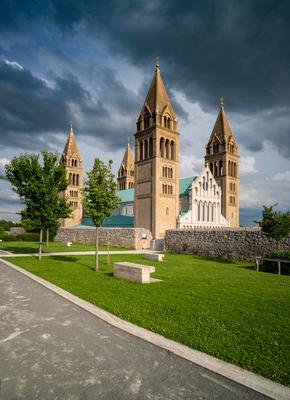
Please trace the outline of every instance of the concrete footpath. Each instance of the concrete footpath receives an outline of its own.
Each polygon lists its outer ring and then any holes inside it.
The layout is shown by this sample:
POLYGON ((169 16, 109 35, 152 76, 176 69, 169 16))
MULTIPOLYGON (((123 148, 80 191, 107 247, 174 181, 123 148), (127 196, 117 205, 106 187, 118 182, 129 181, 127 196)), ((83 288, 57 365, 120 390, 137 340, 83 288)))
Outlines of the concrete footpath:
POLYGON ((57 400, 148 399, 152 400, 191 399, 231 399, 235 400, 281 398, 288 398, 274 396, 268 397, 235 382, 115 327, 107 323, 31 279, 0 261, 0 400, 28 399, 57 400))
MULTIPOLYGON (((58 252, 42 253, 42 257, 56 256, 71 255, 95 255, 95 251, 67 251, 63 252, 58 252)), ((110 251, 110 255, 129 254, 144 254, 148 253, 153 254, 158 252, 150 250, 125 250, 121 251, 117 250, 115 251, 110 251)), ((29 257, 33 256, 38 257, 38 253, 28 253, 18 254, 12 253, 2 250, 0 250, 0 254, 1 258, 25 257, 29 257)), ((106 251, 99 251, 99 255, 106 255, 109 253, 106 251)))

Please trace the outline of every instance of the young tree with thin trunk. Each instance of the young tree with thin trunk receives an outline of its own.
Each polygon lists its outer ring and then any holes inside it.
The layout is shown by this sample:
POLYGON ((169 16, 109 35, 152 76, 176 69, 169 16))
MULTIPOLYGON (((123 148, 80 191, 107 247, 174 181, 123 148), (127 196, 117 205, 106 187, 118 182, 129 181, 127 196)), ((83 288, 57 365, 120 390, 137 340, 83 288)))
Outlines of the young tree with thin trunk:
POLYGON ((58 156, 56 153, 42 152, 43 160, 41 164, 38 155, 26 153, 12 159, 10 163, 5 166, 6 171, 6 175, 14 190, 20 197, 26 208, 21 213, 23 225, 28 228, 38 229, 40 233, 39 248, 39 253, 38 257, 40 261, 42 256, 43 231, 53 226, 59 226, 59 220, 70 216, 71 212, 71 208, 67 200, 60 194, 67 188, 68 184, 64 167, 58 161, 58 156))
POLYGON ((118 207, 120 200, 116 193, 116 188, 115 177, 111 169, 113 162, 110 160, 107 167, 100 159, 96 158, 92 170, 87 173, 87 178, 83 190, 83 203, 85 214, 92 219, 96 228, 95 242, 96 246, 95 271, 99 270, 98 250, 99 246, 99 229, 105 219, 109 217, 114 209, 118 207))

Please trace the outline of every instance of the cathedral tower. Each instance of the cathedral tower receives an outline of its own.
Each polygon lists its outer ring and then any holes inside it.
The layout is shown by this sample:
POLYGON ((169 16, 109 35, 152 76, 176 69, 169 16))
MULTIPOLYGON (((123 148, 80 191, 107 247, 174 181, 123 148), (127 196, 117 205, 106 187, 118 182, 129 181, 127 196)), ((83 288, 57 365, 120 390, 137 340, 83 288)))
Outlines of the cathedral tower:
POLYGON ((225 113, 223 99, 222 97, 219 113, 212 132, 206 147, 205 164, 208 164, 210 169, 214 176, 221 190, 222 199, 222 213, 229 223, 229 227, 239 227, 239 161, 238 148, 225 113))
POLYGON ((134 160, 132 151, 130 147, 130 144, 128 142, 121 165, 118 171, 117 186, 118 190, 124 190, 134 188, 134 160))
POLYGON ((160 73, 159 64, 158 59, 156 65, 156 70, 139 117, 137 121, 137 131, 135 134, 135 204, 134 202, 135 227, 143 227, 148 229, 152 232, 153 238, 164 238, 165 230, 176 228, 178 213, 179 215, 179 134, 177 130, 177 121, 160 73))
POLYGON ((69 184, 64 194, 69 200, 73 209, 71 217, 65 219, 61 222, 62 227, 71 227, 80 224, 82 220, 83 214, 82 199, 82 195, 81 191, 83 182, 83 170, 82 161, 75 140, 72 123, 67 141, 61 157, 61 162, 65 168, 69 184))

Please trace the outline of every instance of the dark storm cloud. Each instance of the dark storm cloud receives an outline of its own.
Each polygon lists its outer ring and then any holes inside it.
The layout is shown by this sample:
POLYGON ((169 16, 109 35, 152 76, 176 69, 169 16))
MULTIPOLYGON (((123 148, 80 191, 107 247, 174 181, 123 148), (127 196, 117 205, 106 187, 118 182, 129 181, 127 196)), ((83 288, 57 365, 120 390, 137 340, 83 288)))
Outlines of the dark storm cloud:
POLYGON ((37 150, 44 148, 59 149, 60 143, 50 140, 50 134, 64 133, 70 120, 77 121, 77 131, 79 135, 87 135, 102 139, 110 148, 118 148, 126 143, 128 135, 133 134, 137 115, 141 102, 141 96, 126 89, 116 78, 113 71, 109 68, 95 67, 90 70, 90 79, 96 83, 93 88, 94 98, 90 92, 84 88, 78 79, 70 73, 60 76, 50 73, 47 81, 39 78, 15 62, 9 62, 3 56, 0 60, 0 147, 6 146, 37 150))
MULTIPOLYGON (((71 38, 81 30, 115 54, 123 56, 140 69, 148 76, 148 67, 158 54, 161 59, 161 69, 164 73, 167 87, 181 91, 193 102, 198 101, 206 111, 214 111, 222 94, 225 98, 226 109, 229 113, 238 113, 249 117, 253 121, 243 128, 239 137, 239 142, 252 151, 259 151, 263 146, 263 142, 267 140, 274 144, 285 157, 290 157, 289 129, 290 89, 290 2, 286 0, 217 1, 167 0, 168 1, 149 0, 145 2, 128 0, 121 1, 117 0, 46 0, 42 2, 31 0, 28 7, 22 0, 5 0, 0 3, 0 34, 9 32, 17 37, 20 33, 29 35, 30 24, 44 20, 48 23, 54 23, 66 38, 71 38), (267 117, 267 112, 272 115, 271 119, 267 117), (280 110, 286 110, 282 116, 280 110), (253 130, 244 130, 247 126, 253 130)), ((128 129, 125 135, 132 132, 132 124, 136 117, 145 95, 135 97, 115 80, 113 72, 103 70, 96 73, 100 81, 99 92, 102 103, 112 104, 114 111, 127 113, 127 118, 122 127, 123 131, 128 129)), ((107 141, 117 145, 122 137, 121 130, 114 122, 104 118, 105 114, 99 114, 97 124, 92 121, 96 106, 90 106, 88 98, 79 106, 87 120, 82 126, 90 134, 103 135, 107 141)), ((61 101, 57 97, 55 100, 66 121, 69 114, 68 99, 61 101)), ((71 81, 65 77, 63 84, 64 94, 71 81)), ((54 92, 61 91, 61 82, 56 81, 58 87, 55 91, 51 90, 51 100, 54 92)), ((175 110, 183 119, 182 108, 175 110)), ((59 127, 58 121, 62 116, 57 116, 55 124, 59 127)))
POLYGON ((290 104, 290 72, 289 68, 290 58, 290 31, 289 27, 290 17, 290 1, 263 0, 249 1, 209 1, 199 2, 169 0, 165 2, 151 1, 146 2, 126 1, 96 1, 90 0, 61 2, 52 0, 55 8, 55 19, 61 29, 65 30, 77 29, 79 21, 85 23, 89 32, 107 43, 114 51, 127 56, 136 64, 143 67, 151 63, 157 54, 161 57, 164 67, 168 72, 170 86, 182 89, 190 99, 202 102, 205 107, 215 105, 220 95, 226 96, 228 108, 251 111, 279 104, 290 104))

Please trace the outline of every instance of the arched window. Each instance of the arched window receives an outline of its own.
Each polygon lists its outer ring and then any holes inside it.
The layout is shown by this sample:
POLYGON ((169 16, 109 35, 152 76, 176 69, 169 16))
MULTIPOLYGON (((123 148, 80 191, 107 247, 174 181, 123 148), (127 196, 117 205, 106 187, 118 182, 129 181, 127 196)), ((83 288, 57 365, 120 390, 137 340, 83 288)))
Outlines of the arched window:
POLYGON ((231 163, 232 162, 228 161, 228 175, 231 176, 231 163))
POLYGON ((222 176, 223 176, 223 162, 221 161, 219 161, 219 175, 222 176))
POLYGON ((140 141, 140 160, 143 160, 143 141, 140 141))
POLYGON ((170 159, 170 144, 169 139, 166 139, 165 145, 166 153, 166 158, 169 159, 170 159))
POLYGON ((149 139, 149 157, 153 157, 153 139, 151 136, 149 139))
POLYGON ((145 139, 144 144, 144 159, 147 159, 148 157, 148 141, 149 140, 145 139))
POLYGON ((205 203, 203 203, 202 210, 202 220, 204 223, 205 219, 205 203))
POLYGON ((165 141, 163 137, 160 139, 160 157, 164 158, 165 156, 165 141))
POLYGON ((79 186, 79 174, 77 174, 76 177, 76 185, 79 186))
POLYGON ((172 140, 170 144, 171 150, 171 160, 175 160, 175 142, 172 140))
POLYGON ((201 202, 199 202, 198 205, 198 221, 202 220, 201 219, 201 202))
POLYGON ((169 208, 167 206, 166 211, 166 215, 169 215, 169 208))
POLYGON ((73 186, 75 186, 76 182, 76 178, 74 173, 73 175, 73 186))
POLYGON ((144 129, 150 128, 149 127, 149 121, 150 119, 149 114, 145 114, 144 117, 144 129))

